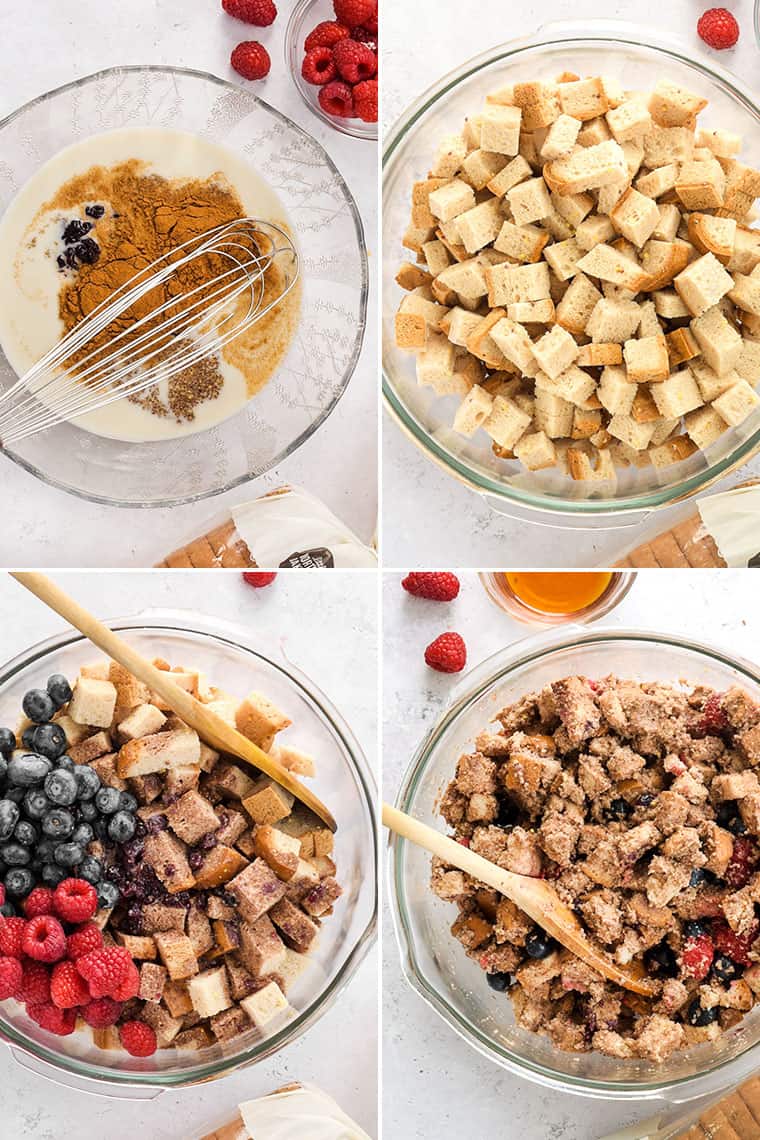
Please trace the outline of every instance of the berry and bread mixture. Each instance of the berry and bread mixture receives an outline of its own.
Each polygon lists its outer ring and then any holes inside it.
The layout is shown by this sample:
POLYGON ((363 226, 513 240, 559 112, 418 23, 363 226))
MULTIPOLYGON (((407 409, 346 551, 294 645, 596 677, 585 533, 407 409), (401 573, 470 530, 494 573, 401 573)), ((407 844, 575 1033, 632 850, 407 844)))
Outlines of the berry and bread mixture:
MULTIPOLYGON (((96 1045, 144 1057, 164 1048, 191 1050, 225 1046, 248 1030, 267 1035, 294 1013, 286 995, 342 892, 335 878, 332 833, 274 781, 213 751, 155 695, 117 663, 104 661, 83 668, 73 684, 61 674, 25 694, 20 728, 0 728, 0 998, 24 1003, 29 1018, 62 1037, 89 1025, 96 1045)), ((252 692, 241 701, 214 687, 197 671, 175 666, 171 678, 300 777, 315 775, 313 757, 278 738, 292 720, 261 692, 252 692)))
POLYGON ((651 91, 625 91, 614 78, 562 75, 554 82, 524 82, 493 91, 458 130, 442 139, 426 176, 412 186, 412 217, 402 242, 417 258, 403 263, 396 280, 405 293, 396 317, 396 344, 416 355, 416 380, 439 396, 458 399, 452 427, 464 438, 489 438, 494 455, 530 471, 556 471, 577 481, 618 481, 620 468, 667 467, 709 448, 731 429, 745 430, 760 406, 760 232, 752 228, 760 174, 740 160, 743 139, 726 123, 702 130, 697 122, 708 101, 665 79, 651 91))
POLYGON ((459 909, 451 932, 485 972, 491 989, 510 995, 519 1025, 547 1036, 562 1050, 660 1062, 676 1051, 714 1039, 738 1024, 760 999, 760 737, 760 706, 738 687, 721 693, 706 687, 570 675, 503 708, 476 739, 473 753, 462 755, 439 808, 457 840, 493 862, 516 873, 550 879, 594 940, 621 965, 652 978, 656 994, 649 1000, 615 986, 556 943, 512 903, 439 860, 433 861, 432 890, 459 909))

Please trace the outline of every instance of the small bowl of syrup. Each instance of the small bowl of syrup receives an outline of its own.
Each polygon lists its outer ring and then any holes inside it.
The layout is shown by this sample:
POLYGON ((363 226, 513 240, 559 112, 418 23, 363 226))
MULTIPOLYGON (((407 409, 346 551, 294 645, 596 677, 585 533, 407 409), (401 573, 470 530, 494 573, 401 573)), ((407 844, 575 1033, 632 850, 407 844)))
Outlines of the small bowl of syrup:
POLYGON ((554 626, 569 622, 590 622, 606 615, 621 602, 633 585, 636 574, 627 572, 590 571, 560 572, 497 571, 479 574, 490 600, 516 620, 528 624, 554 626))

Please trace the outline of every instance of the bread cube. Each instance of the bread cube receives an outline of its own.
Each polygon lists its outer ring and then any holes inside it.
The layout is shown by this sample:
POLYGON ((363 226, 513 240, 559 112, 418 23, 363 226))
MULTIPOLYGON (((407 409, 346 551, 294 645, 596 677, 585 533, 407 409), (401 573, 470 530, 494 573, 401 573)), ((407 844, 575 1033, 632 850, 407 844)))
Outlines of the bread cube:
POLYGON ((680 328, 666 334, 667 349, 671 370, 675 370, 679 364, 685 363, 697 357, 700 353, 700 349, 696 339, 688 328, 680 328))
POLYGON ((760 405, 760 397, 744 379, 733 385, 713 402, 712 407, 725 421, 729 425, 734 427, 744 422, 760 405))
POLYGON ((740 153, 742 146, 742 136, 725 130, 710 130, 700 129, 697 133, 696 142, 699 147, 707 147, 716 157, 729 159, 735 157, 740 153))
POLYGON ((168 768, 191 765, 197 765, 200 755, 200 741, 198 736, 192 729, 183 728, 146 736, 133 740, 128 740, 119 751, 117 771, 121 778, 134 777, 164 771, 168 768))
POLYGON ((516 185, 532 177, 533 173, 531 166, 522 155, 518 155, 492 177, 487 184, 487 188, 495 197, 502 198, 516 185))
POLYGON ((533 346, 533 354, 542 371, 554 379, 567 370, 575 361, 579 353, 579 347, 571 334, 559 325, 555 325, 552 329, 543 335, 533 346))
POLYGON ((546 388, 537 388, 536 395, 534 418, 536 427, 552 440, 565 438, 571 435, 574 416, 574 405, 546 388))
POLYGON ((481 148, 487 151, 509 156, 517 156, 519 148, 519 141, 522 113, 519 107, 502 105, 491 105, 486 108, 481 117, 480 142, 481 148))
POLYGON ((239 874, 247 865, 247 861, 241 853, 228 845, 219 843, 206 853, 200 866, 195 873, 195 887, 200 890, 212 889, 223 885, 239 874))
POLYGON ((266 862, 261 858, 257 858, 229 883, 228 890, 237 900, 241 915, 248 923, 254 923, 285 895, 285 885, 273 872, 266 862))
POLYGON ((498 235, 504 220, 500 207, 500 199, 493 198, 474 206, 457 217, 457 222, 463 244, 468 253, 475 253, 492 243, 498 235))
POLYGON ((395 339, 397 347, 407 350, 423 349, 426 345, 427 335, 427 325, 425 319, 420 315, 398 312, 395 317, 395 339))
POLYGON ((563 241, 556 242, 546 247, 544 251, 544 257, 559 280, 564 281, 569 280, 579 272, 579 265, 584 252, 575 238, 571 237, 563 241))
POLYGON ((642 247, 652 234, 660 221, 660 212, 655 201, 633 188, 629 188, 623 195, 610 214, 610 219, 617 230, 638 248, 642 247))
POLYGON ((162 711, 150 703, 146 703, 136 706, 118 726, 118 732, 123 740, 133 740, 141 737, 155 734, 162 728, 166 721, 166 717, 162 711))
POLYGON ((297 906, 290 900, 285 898, 272 908, 270 915, 272 921, 279 931, 286 945, 297 952, 303 954, 307 953, 318 933, 318 929, 314 922, 297 906))
POLYGON ((742 349, 742 338, 716 305, 693 320, 690 327, 701 349, 705 362, 719 375, 724 375, 734 369, 740 357, 742 349))
POLYGON ((188 991, 194 1009, 202 1018, 211 1017, 232 1005, 232 999, 230 995, 225 967, 223 965, 214 969, 206 970, 190 978, 188 982, 188 991))
POLYGON ((141 963, 139 971, 140 975, 140 987, 137 996, 144 1001, 157 1003, 161 1001, 168 976, 166 968, 155 963, 146 961, 141 963))
POLYGON ((325 914, 342 895, 342 889, 332 875, 324 878, 305 895, 302 901, 302 907, 313 917, 320 917, 325 914))
POLYGON ((578 448, 569 448, 567 454, 569 471, 572 478, 577 481, 614 481, 616 477, 614 463, 608 449, 595 450, 590 454, 578 448))
POLYGON ((577 268, 592 277, 597 277, 616 285, 637 292, 647 284, 647 275, 636 261, 608 244, 600 244, 587 253, 577 262, 577 268))
POLYGON ((698 317, 717 304, 735 286, 731 276, 712 253, 708 253, 694 261, 673 280, 678 293, 693 315, 698 317))
POLYGON ((267 698, 259 692, 251 692, 238 707, 236 714, 236 727, 242 734, 255 743, 260 745, 262 741, 290 726, 292 721, 283 713, 267 698))
POLYGON ((643 100, 636 98, 627 98, 615 108, 610 109, 606 114, 606 121, 614 138, 621 144, 642 139, 651 126, 651 115, 643 100))
POLYGON ((176 931, 166 931, 160 933, 156 933, 154 937, 160 956, 169 974, 170 979, 174 981, 188 979, 198 973, 198 964, 191 941, 187 936, 176 931))
POLYGON ((582 405, 589 399, 596 389, 595 379, 574 364, 567 370, 556 378, 552 378, 542 372, 538 373, 535 379, 536 391, 546 389, 552 394, 557 396, 573 405, 582 405))
POLYGON ((68 757, 76 764, 89 764, 103 756, 111 755, 112 743, 109 733, 100 731, 84 739, 79 743, 68 748, 68 757))
POLYGON ((575 240, 582 251, 587 252, 593 249, 596 245, 608 243, 615 237, 615 229, 608 215, 595 214, 585 219, 578 227, 575 234, 575 240))
POLYGON ((552 85, 533 81, 515 84, 512 90, 513 103, 522 110, 522 126, 524 131, 534 131, 548 127, 558 118, 561 112, 558 88, 552 85))
POLYGON ((649 171, 646 175, 641 176, 636 182, 636 189, 650 198, 657 199, 675 189, 679 168, 675 162, 666 162, 665 164, 649 171))
POLYGON ((554 303, 550 298, 537 301, 529 302, 519 302, 511 304, 507 307, 507 316, 518 323, 526 324, 530 323, 537 324, 554 324, 556 313, 554 303))
POLYGON ((258 783, 238 766, 227 761, 221 761, 205 779, 205 789, 230 798, 242 800, 256 791, 258 783))
POLYGON ((566 114, 562 114, 551 126, 546 139, 541 149, 541 157, 546 161, 557 159, 571 153, 575 147, 581 124, 579 120, 566 114))
POLYGON ((651 390, 652 397, 661 415, 666 418, 677 418, 690 412, 702 406, 703 402, 699 388, 693 376, 690 371, 686 370, 675 373, 666 380, 653 386, 651 390))
POLYGON ((263 1032, 284 1020, 291 1010, 289 1003, 276 982, 272 981, 255 993, 244 999, 239 1003, 252 1023, 263 1032))
POLYGON ((557 459, 556 448, 551 440, 542 430, 534 433, 526 434, 514 445, 514 454, 528 470, 535 471, 544 469, 557 465, 557 459))
POLYGON ((221 821, 209 801, 195 791, 190 789, 175 802, 166 807, 165 814, 173 831, 186 843, 193 846, 207 833, 217 831, 221 821))
MULTIPOLYGON (((146 836, 143 857, 144 862, 153 869, 156 875, 171 895, 195 887, 195 878, 187 861, 184 844, 168 830, 146 836)), ((150 928, 145 926, 146 931, 150 928)))
POLYGON ((483 424, 490 414, 493 406, 493 398, 481 387, 475 384, 465 396, 454 417, 453 428, 458 433, 468 437, 472 436, 483 424))
MULTIPOLYGON (((246 1031, 249 1027, 250 1023, 245 1013, 240 1006, 234 1005, 220 1012, 209 1019, 209 1027, 218 1043, 223 1043, 234 1040, 246 1031)), ((212 1140, 222 1140, 218 1133, 212 1140)))
POLYGON ((291 879, 298 867, 301 849, 301 842, 299 838, 288 835, 270 825, 264 825, 256 828, 253 841, 255 854, 264 859, 279 877, 285 880, 291 879))
POLYGON ((294 803, 294 796, 285 789, 266 777, 258 781, 254 792, 242 801, 245 810, 257 824, 275 824, 289 815, 294 803))
POLYGON ((581 346, 576 362, 580 368, 593 367, 604 367, 622 364, 623 360, 623 353, 622 346, 616 343, 592 343, 581 346))
POLYGON ((694 131, 687 127, 662 127, 654 122, 643 138, 645 154, 644 161, 646 166, 652 170, 672 164, 682 163, 691 160, 695 144, 694 131))
MULTIPOLYGON (((441 221, 448 221, 474 207, 476 203, 474 189, 461 179, 454 179, 430 193, 428 201, 430 209, 433 215, 441 221)), ((429 235, 425 235, 424 241, 430 240, 429 235)), ((420 242, 421 249, 424 242, 420 242)))
POLYGON ((172 906, 162 903, 148 903, 142 909, 141 923, 143 931, 154 934, 154 933, 173 930, 183 932, 185 928, 186 912, 184 907, 178 906, 172 906))
POLYGON ((167 1048, 176 1044, 176 1040, 183 1027, 183 1020, 174 1017, 158 1003, 152 1003, 142 1008, 141 1015, 143 1020, 152 1027, 156 1035, 158 1048, 167 1048))
POLYGON ((241 961, 253 978, 258 979, 274 973, 281 968, 286 958, 286 947, 273 925, 269 916, 265 914, 254 923, 243 922, 240 929, 240 946, 238 952, 241 961))
POLYGON ((649 110, 653 120, 662 127, 685 127, 692 128, 697 115, 707 106, 707 100, 668 80, 660 80, 649 99, 649 110))
POLYGON ((667 343, 664 335, 660 335, 634 340, 629 340, 624 344, 623 352, 628 380, 637 384, 648 383, 658 383, 668 379, 670 372, 667 343))
POLYGON ((482 424, 483 428, 499 446, 510 450, 524 433, 531 421, 531 416, 521 410, 519 406, 511 400, 500 396, 496 396, 489 414, 482 424))
POLYGON ((629 415, 618 413, 613 415, 607 428, 609 434, 621 441, 637 452, 646 450, 650 444, 655 427, 652 423, 639 423, 629 415))
POLYGON ((549 163, 544 169, 544 177, 550 189, 560 195, 580 193, 592 189, 598 189, 621 180, 628 180, 627 166, 624 153, 616 141, 609 139, 596 145, 583 148, 569 155, 549 163))
POLYGON ((702 407, 688 414, 684 421, 686 431, 689 436, 700 449, 705 450, 721 436, 728 429, 728 425, 721 415, 711 407, 702 407))
POLYGON ((639 326, 641 318, 641 309, 634 301, 619 301, 601 298, 595 306, 589 319, 585 330, 595 343, 624 343, 633 337, 639 326))
POLYGON ((557 324, 577 335, 584 333, 597 303, 602 299, 602 295, 593 283, 582 273, 578 273, 572 280, 566 292, 557 306, 556 311, 557 324))
POLYGON ((77 724, 103 728, 109 728, 112 722, 117 698, 117 690, 112 682, 84 676, 80 674, 74 686, 72 696, 68 706, 68 716, 77 724))
POLYGON ((529 225, 519 226, 509 221, 504 221, 494 243, 494 249, 520 262, 529 263, 538 262, 549 239, 549 233, 541 228, 529 225))
POLYGON ((637 390, 637 384, 629 381, 625 369, 618 367, 608 367, 604 370, 598 392, 598 397, 605 409, 613 415, 617 414, 626 415, 630 413, 637 390))
POLYGON ((431 170, 432 175, 437 178, 452 179, 461 168, 467 154, 467 147, 462 134, 451 134, 443 138, 439 144, 431 170))
POLYGON ((601 78, 596 77, 565 83, 559 85, 559 95, 560 105, 563 113, 583 122, 592 120, 606 114, 609 109, 609 104, 607 99, 603 82, 601 78))

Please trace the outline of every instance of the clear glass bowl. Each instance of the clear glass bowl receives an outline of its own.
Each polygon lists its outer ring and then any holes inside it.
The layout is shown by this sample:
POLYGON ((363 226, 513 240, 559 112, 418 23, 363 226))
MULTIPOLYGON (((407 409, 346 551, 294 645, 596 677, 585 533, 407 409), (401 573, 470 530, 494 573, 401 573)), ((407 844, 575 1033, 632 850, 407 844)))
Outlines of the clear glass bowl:
MULTIPOLYGON (((161 656, 173 663, 197 666, 218 686, 241 696, 253 688, 267 693, 294 721, 288 732, 294 743, 318 757, 315 790, 337 816, 336 860, 344 893, 331 918, 322 925, 318 942, 305 970, 295 979, 288 995, 297 1016, 266 1039, 253 1029, 229 1044, 196 1051, 161 1050, 144 1061, 96 1048, 88 1031, 60 1039, 34 1025, 17 1002, 0 1003, 0 1036, 21 1064, 72 1087, 122 1096, 139 1095, 151 1097, 162 1089, 209 1080, 272 1055, 300 1036, 326 1012, 348 984, 374 939, 377 905, 375 802, 375 783, 362 750, 338 712, 314 684, 287 660, 277 659, 250 644, 240 628, 214 619, 162 610, 108 623, 147 657, 161 656)), ((57 671, 72 677, 81 665, 97 659, 100 653, 80 634, 70 631, 36 645, 0 668, 0 724, 17 721, 23 693, 57 671)))
POLYGON ((378 137, 378 123, 364 123, 360 118, 343 118, 331 115, 324 111, 318 100, 319 87, 309 83, 302 77, 302 65, 304 57, 304 42, 316 25, 322 22, 335 20, 335 13, 331 0, 299 0, 293 7, 285 33, 285 53, 286 63, 301 96, 308 108, 320 119, 341 133, 352 137, 375 141, 378 137))
MULTIPOLYGON (((639 1060, 620 1060, 598 1054, 572 1054, 557 1049, 549 1040, 516 1025, 508 996, 490 990, 478 965, 469 959, 450 932, 455 909, 435 896, 429 888, 430 855, 395 836, 391 840, 389 877, 397 938, 407 979, 428 1004, 477 1051, 497 1064, 529 1080, 567 1092, 606 1099, 663 1098, 675 1101, 705 1095, 745 1079, 757 1067, 760 1038, 760 1006, 717 1041, 679 1052, 660 1064, 639 1060)), ((613 673, 628 678, 709 684, 722 691, 737 682, 760 701, 760 670, 717 649, 682 639, 647 632, 576 629, 523 640, 490 658, 464 678, 448 708, 418 748, 398 794, 397 807, 443 832, 446 825, 438 813, 441 795, 454 774, 457 756, 470 748, 475 737, 503 706, 561 676, 578 673, 593 677, 613 673)))
POLYGON ((708 97, 710 105, 700 118, 707 125, 728 127, 744 136, 744 160, 760 166, 760 107, 757 99, 737 79, 704 57, 695 58, 692 47, 653 43, 649 30, 603 20, 553 25, 538 32, 535 37, 497 46, 451 73, 422 95, 392 129, 385 143, 383 198, 383 389, 387 408, 412 441, 444 470, 483 495, 496 510, 514 517, 566 527, 603 527, 614 521, 634 522, 651 511, 695 494, 751 458, 760 448, 760 409, 739 427, 726 432, 709 448, 672 467, 620 470, 615 494, 590 482, 576 482, 555 469, 529 473, 516 461, 497 460, 485 433, 479 431, 470 441, 454 432, 451 426, 456 406, 456 397, 437 398, 429 387, 417 386, 413 355, 395 348, 394 315, 403 294, 394 280, 399 265, 407 256, 400 242, 408 224, 412 182, 424 176, 441 137, 458 129, 466 116, 479 108, 487 92, 508 83, 554 77, 567 69, 582 75, 610 74, 629 89, 649 89, 664 77, 708 97))
MULTIPOLYGON (((197 133, 243 157, 274 187, 288 213, 301 254, 302 310, 297 333, 286 357, 266 387, 238 413, 208 431, 180 439, 140 444, 106 439, 65 424, 26 440, 5 453, 30 472, 52 485, 91 500, 117 506, 156 507, 195 501, 243 484, 282 462, 313 434, 338 403, 351 378, 361 349, 366 321, 368 270, 362 222, 351 193, 329 156, 311 136, 251 92, 207 74, 178 68, 137 66, 110 69, 59 88, 23 106, 0 124, 3 177, 0 181, 0 214, 21 187, 42 164, 68 145, 98 133, 129 127, 169 128, 197 133)), ((0 350, 0 391, 16 380, 15 374, 0 350)))

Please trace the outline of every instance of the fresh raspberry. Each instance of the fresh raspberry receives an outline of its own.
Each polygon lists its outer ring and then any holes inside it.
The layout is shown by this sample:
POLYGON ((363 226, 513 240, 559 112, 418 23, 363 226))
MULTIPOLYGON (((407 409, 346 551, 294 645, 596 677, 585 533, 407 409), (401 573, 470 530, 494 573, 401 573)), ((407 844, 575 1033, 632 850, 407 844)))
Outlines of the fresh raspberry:
POLYGON ((465 666, 467 658, 466 646, 461 636, 457 633, 449 632, 441 635, 430 644, 425 651, 425 661, 428 666, 438 671, 446 673, 453 673, 461 671, 465 666))
POLYGON ((35 887, 25 899, 23 905, 24 912, 27 918, 31 918, 41 915, 52 914, 53 910, 53 892, 50 888, 42 887, 35 887))
POLYGON ((332 49, 335 65, 339 74, 347 83, 357 84, 376 76, 378 63, 375 54, 364 45, 351 39, 347 39, 339 41, 332 49))
POLYGON ((23 972, 20 960, 14 957, 0 957, 0 1000, 5 1000, 15 995, 21 986, 23 972))
POLYGON ((371 79, 358 84, 353 88, 354 104, 356 115, 365 122, 378 122, 378 83, 376 79, 371 79))
POLYGON ((26 1008, 29 1016, 39 1025, 50 1032, 60 1036, 70 1035, 74 1031, 76 1024, 76 1013, 73 1009, 61 1010, 51 1003, 43 1003, 39 1004, 28 1004, 26 1008))
POLYGON ((119 1033, 122 1046, 131 1055, 137 1057, 146 1057, 151 1055, 156 1051, 157 1042, 154 1030, 144 1022, 135 1020, 123 1023, 120 1028, 119 1033))
POLYGON ((697 730, 700 735, 719 735, 729 727, 729 723, 722 706, 722 694, 712 693, 704 705, 702 716, 697 725, 697 730))
POLYGON ((302 64, 302 76, 308 82, 314 85, 322 85, 334 79, 337 73, 333 52, 329 47, 316 47, 307 53, 302 64))
POLYGON ((83 879, 69 878, 60 883, 53 892, 53 912, 64 921, 71 923, 82 923, 92 918, 98 909, 97 893, 93 885, 83 879))
POLYGON ((337 81, 333 81, 319 89, 318 100, 320 105, 328 114, 339 117, 348 118, 353 117, 354 111, 352 90, 347 84, 337 81))
POLYGON ((415 596, 431 600, 448 602, 456 598, 459 592, 460 586, 459 579, 451 572, 411 572, 402 580, 402 587, 409 593, 415 596))
POLYGON ((277 578, 277 572, 247 572, 243 574, 244 581, 249 585, 255 588, 262 588, 268 586, 277 578))
POLYGON ((73 961, 103 946, 103 939, 101 929, 93 922, 87 922, 74 930, 67 938, 67 958, 73 961))
POLYGON ((39 915, 27 921, 22 941, 23 952, 29 957, 37 961, 52 963, 57 961, 64 957, 66 950, 66 937, 62 926, 58 919, 50 915, 39 915))
POLYGON ((708 974, 712 965, 715 951, 713 942, 707 933, 686 939, 680 957, 683 973, 701 982, 708 974))
POLYGON ((754 868, 757 862, 758 852, 753 841, 745 837, 739 837, 734 840, 732 856, 723 877, 728 885, 732 888, 737 889, 745 886, 751 877, 754 868))
POLYGON ((139 972, 134 962, 131 962, 126 972, 124 979, 114 990, 111 996, 118 1001, 127 1001, 137 996, 140 988, 140 977, 139 972))
POLYGON ((261 43, 254 41, 246 41, 239 44, 233 51, 231 55, 231 65, 236 72, 246 79, 251 80, 261 80, 269 74, 271 67, 271 59, 266 49, 261 43))
POLYGON ((374 16, 367 20, 365 26, 368 31, 376 37, 378 34, 378 23, 377 8, 374 16))
POLYGON ((739 25, 735 17, 726 8, 712 8, 705 12, 700 19, 697 26, 698 34, 707 45, 716 50, 722 50, 733 48, 738 42, 740 35, 739 25))
POLYGON ((23 947, 23 938, 27 923, 25 919, 18 917, 12 917, 8 918, 0 917, 0 955, 22 958, 24 952, 23 947))
POLYGON ((337 21, 352 29, 361 25, 366 25, 372 20, 377 18, 377 0, 333 0, 333 5, 337 21))
POLYGON ((85 1022, 93 1028, 105 1028, 117 1023, 122 1011, 122 1004, 109 998, 105 997, 91 1001, 85 1005, 81 1011, 85 1022))
POLYGON ((317 47, 333 47, 338 41, 349 37, 350 31, 346 26, 335 21, 324 21, 315 27, 307 37, 304 44, 304 51, 308 53, 317 47))
POLYGON ((760 924, 755 923, 746 935, 738 935, 725 923, 715 923, 713 929, 713 936, 716 952, 727 956, 740 965, 748 967, 753 963, 749 955, 752 946, 760 932, 760 924))
POLYGON ((376 31, 374 33, 365 27, 357 27, 352 30, 351 35, 352 39, 365 45, 376 55, 378 54, 378 41, 376 31))
POLYGON ((76 960, 76 968, 87 982, 92 998, 113 997, 116 991, 127 979, 132 961, 128 951, 122 947, 105 947, 91 952, 76 960))
POLYGON ((44 963, 26 959, 22 965, 22 977, 15 995, 17 1000, 26 1004, 38 1005, 50 1002, 51 971, 44 963))
POLYGON ((50 986, 50 992, 52 1001, 58 1008, 63 1009, 75 1008, 90 1001, 90 996, 87 984, 78 972, 75 963, 70 961, 60 961, 53 968, 50 986))
POLYGON ((275 20, 278 13, 273 0, 222 0, 222 7, 227 14, 246 23, 261 27, 270 26, 275 20))

